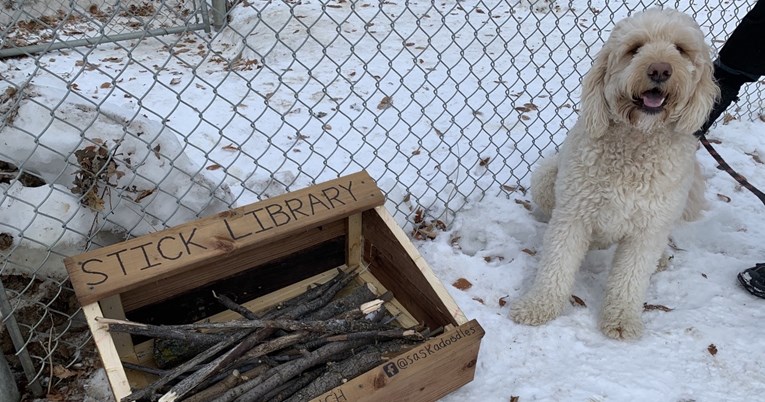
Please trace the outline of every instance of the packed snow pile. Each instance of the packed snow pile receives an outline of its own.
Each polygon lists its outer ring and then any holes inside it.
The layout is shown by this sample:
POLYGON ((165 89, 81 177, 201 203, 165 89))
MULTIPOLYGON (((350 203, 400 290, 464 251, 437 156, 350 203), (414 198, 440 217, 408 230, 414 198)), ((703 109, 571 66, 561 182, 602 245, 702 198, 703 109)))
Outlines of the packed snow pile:
MULTIPOLYGON (((0 184, 7 195, 0 202, 0 233, 4 233, 7 244, 0 252, 19 258, 18 247, 32 249, 51 249, 62 254, 83 251, 87 240, 100 232, 122 233, 138 236, 227 209, 232 205, 233 199, 227 185, 213 181, 203 168, 203 164, 191 161, 175 134, 162 125, 130 110, 103 103, 96 104, 74 93, 58 89, 31 85, 20 91, 8 86, 0 100, 0 108, 10 112, 0 128, 0 163, 4 170, 0 184)), ((19 265, 35 266, 28 261, 19 265)))

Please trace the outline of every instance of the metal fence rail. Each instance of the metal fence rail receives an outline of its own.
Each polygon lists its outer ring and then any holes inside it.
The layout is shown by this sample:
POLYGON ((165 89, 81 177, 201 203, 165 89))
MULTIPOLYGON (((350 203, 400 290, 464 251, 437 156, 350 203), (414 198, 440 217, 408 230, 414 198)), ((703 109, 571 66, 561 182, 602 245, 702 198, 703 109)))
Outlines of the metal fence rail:
MULTIPOLYGON (((541 155, 555 148, 576 118, 580 78, 616 20, 660 2, 555 1, 305 0, 184 1, 107 0, 94 5, 87 1, 9 0, 0 5, 0 274, 1 343, 14 371, 23 373, 27 389, 39 393, 52 383, 66 382, 66 371, 94 365, 95 353, 61 261, 66 256, 175 224, 366 168, 386 194, 389 207, 404 227, 447 224, 457 211, 487 195, 520 199, 531 167, 541 155)), ((680 1, 661 3, 694 15, 714 48, 718 48, 755 0, 708 4, 680 1)), ((757 83, 748 87, 733 113, 743 119, 760 118, 764 105, 757 83)))
MULTIPOLYGON (((156 1, 152 0, 110 0, 95 2, 83 0, 74 1, 36 0, 31 1, 9 0, 0 9, 0 58, 9 57, 89 45, 96 45, 155 36, 184 33, 199 30, 210 32, 212 24, 206 1, 200 0, 192 0, 188 2, 181 0, 156 1)), ((215 15, 225 15, 225 2, 215 1, 212 7, 217 7, 215 15)))

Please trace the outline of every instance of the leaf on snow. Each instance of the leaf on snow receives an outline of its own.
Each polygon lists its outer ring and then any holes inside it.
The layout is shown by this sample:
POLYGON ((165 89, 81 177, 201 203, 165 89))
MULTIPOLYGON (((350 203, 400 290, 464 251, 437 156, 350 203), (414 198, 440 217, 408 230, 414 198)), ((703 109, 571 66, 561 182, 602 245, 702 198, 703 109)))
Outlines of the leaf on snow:
POLYGON ((582 299, 577 296, 572 294, 570 298, 570 303, 574 306, 576 306, 587 307, 586 303, 582 299))
POLYGON ((451 285, 456 288, 464 291, 472 287, 472 283, 466 279, 464 278, 459 278, 451 285))
POLYGON ((661 305, 660 305, 644 303, 643 308, 644 311, 661 310, 659 311, 669 312, 673 310, 674 309, 661 305))
POLYGON ((150 189, 148 190, 144 190, 142 191, 135 197, 134 202, 139 203, 144 199, 154 193, 155 189, 150 189))

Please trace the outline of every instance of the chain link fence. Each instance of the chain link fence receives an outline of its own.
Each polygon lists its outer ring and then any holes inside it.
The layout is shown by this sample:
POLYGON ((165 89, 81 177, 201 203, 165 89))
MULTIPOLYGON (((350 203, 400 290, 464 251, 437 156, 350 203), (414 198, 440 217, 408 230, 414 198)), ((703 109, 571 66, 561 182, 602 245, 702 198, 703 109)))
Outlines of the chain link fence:
MULTIPOLYGON (((486 195, 503 196, 523 203, 530 167, 545 153, 552 152, 576 118, 580 79, 616 20, 653 5, 677 8, 694 16, 716 50, 755 1, 699 2, 606 1, 246 0, 234 2, 195 0, 75 0, 5 0, 0 7, 0 182, 0 304, 3 352, 27 389, 40 395, 53 384, 63 385, 74 370, 97 365, 95 351, 61 261, 67 256, 366 168, 387 195, 389 208, 407 230, 448 224, 456 212, 486 195)), ((764 102, 756 84, 748 87, 734 113, 746 120, 761 117, 764 102)))

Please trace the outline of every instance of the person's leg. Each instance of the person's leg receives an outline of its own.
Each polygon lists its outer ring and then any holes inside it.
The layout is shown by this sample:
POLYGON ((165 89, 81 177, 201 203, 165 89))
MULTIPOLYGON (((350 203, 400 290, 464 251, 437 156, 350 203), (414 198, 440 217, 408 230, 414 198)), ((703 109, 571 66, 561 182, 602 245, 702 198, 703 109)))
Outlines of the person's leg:
MULTIPOLYGON (((721 97, 715 105, 706 122, 696 134, 700 135, 706 133, 709 128, 729 106, 733 102, 737 101, 739 92, 744 83, 756 81, 765 74, 765 0, 759 0, 742 20, 720 50, 718 58, 715 62, 714 75, 721 90, 721 97)), ((738 280, 745 289, 755 296, 765 298, 765 263, 760 263, 738 274, 738 280)))
POLYGON ((719 117, 732 103, 738 100, 738 95, 743 84, 757 81, 765 72, 765 0, 759 0, 740 22, 721 49, 718 58, 715 62, 714 76, 721 90, 721 97, 716 103, 707 120, 697 134, 704 134, 719 117))

